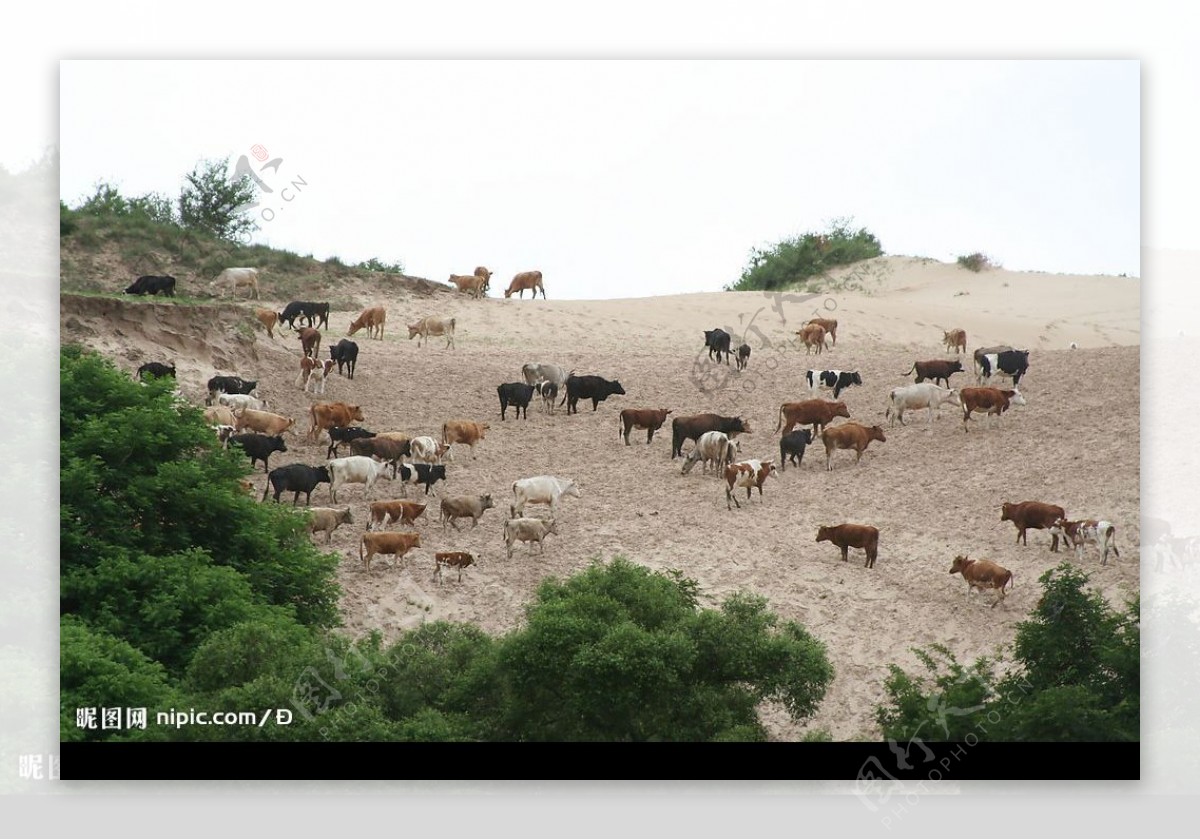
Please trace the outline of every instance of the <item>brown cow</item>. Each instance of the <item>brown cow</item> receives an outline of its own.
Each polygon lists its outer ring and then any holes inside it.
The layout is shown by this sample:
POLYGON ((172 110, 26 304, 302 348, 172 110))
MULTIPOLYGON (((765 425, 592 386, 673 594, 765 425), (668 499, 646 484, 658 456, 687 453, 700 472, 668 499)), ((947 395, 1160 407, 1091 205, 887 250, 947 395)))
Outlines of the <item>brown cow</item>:
POLYGON ((406 440, 398 440, 393 438, 377 435, 370 438, 360 438, 350 441, 351 454, 371 457, 393 466, 393 479, 396 475, 398 466, 405 456, 411 455, 411 443, 406 440))
POLYGON ((966 332, 962 329, 953 329, 948 331, 944 331, 943 343, 948 351, 952 349, 957 353, 961 352, 965 353, 967 342, 966 332))
POLYGON ((832 340, 832 345, 836 347, 836 336, 838 321, 835 319, 813 318, 806 322, 806 325, 811 324, 819 325, 824 329, 826 333, 832 340))
POLYGON ((788 434, 796 425, 811 425, 814 438, 819 434, 821 429, 831 423, 834 418, 839 417, 850 418, 846 403, 840 401, 832 402, 820 399, 802 401, 784 403, 780 405, 779 422, 775 431, 779 432, 781 428, 784 435, 788 434))
POLYGON ((862 453, 872 440, 887 442, 882 429, 879 425, 868 427, 852 421, 842 425, 826 427, 821 436, 827 452, 827 470, 832 470, 831 459, 834 449, 854 449, 856 453, 856 465, 860 462, 862 453))
POLYGON ((372 530, 374 525, 379 524, 385 528, 392 523, 397 521, 406 526, 413 526, 416 519, 426 511, 427 504, 402 499, 398 500, 377 501, 370 504, 370 516, 367 526, 367 530, 372 530))
POLYGON ((523 299, 523 290, 531 289, 533 299, 536 298, 537 292, 540 288, 544 300, 545 294, 541 272, 536 270, 519 273, 515 275, 504 295, 507 300, 515 291, 523 299))
POLYGON ((442 585, 442 570, 444 566, 456 567, 458 571, 458 581, 461 582, 461 575, 464 568, 476 564, 475 558, 469 552, 435 552, 435 569, 434 578, 442 585))
POLYGON ((916 375, 915 382, 919 384, 928 379, 938 384, 944 381, 945 387, 950 388, 949 378, 955 373, 964 371, 960 360, 929 360, 927 361, 915 361, 913 367, 903 375, 907 376, 915 371, 916 375))
POLYGON ((1026 501, 1019 503, 1003 503, 1001 521, 1012 521, 1017 529, 1017 544, 1023 542, 1027 547, 1027 528, 1051 530, 1052 539, 1051 552, 1058 552, 1059 532, 1055 527, 1059 520, 1066 520, 1065 510, 1061 506, 1035 501, 1026 501))
POLYGON ((281 435, 295 424, 295 418, 286 418, 280 415, 270 412, 252 409, 245 409, 239 413, 235 413, 236 420, 235 425, 236 431, 241 432, 245 429, 267 435, 281 435))
POLYGON ((843 562, 848 562, 848 551, 851 547, 865 550, 866 556, 865 568, 873 568, 877 557, 879 532, 877 527, 847 523, 835 526, 820 526, 816 538, 816 542, 828 541, 840 548, 843 562))
POLYGON ((471 449, 473 459, 475 455, 474 447, 477 443, 484 439, 486 431, 490 428, 489 424, 462 420, 451 420, 445 422, 442 429, 442 443, 446 445, 461 443, 468 445, 471 449))
POLYGON ((484 296, 489 288, 491 272, 483 266, 477 266, 473 275, 460 275, 450 274, 449 282, 456 286, 459 292, 465 292, 476 298, 484 296))
POLYGON ((740 508, 740 503, 732 493, 735 487, 744 487, 747 492, 747 500, 751 499, 751 490, 755 487, 759 488, 760 498, 763 494, 762 487, 766 479, 772 476, 778 477, 778 470, 772 459, 760 460, 754 459, 729 464, 725 469, 724 474, 726 482, 727 509, 731 510, 730 500, 740 508))
POLYGON ((671 409, 625 409, 620 412, 619 429, 619 434, 622 434, 626 445, 630 445, 629 436, 632 428, 647 429, 647 444, 651 443, 654 432, 662 427, 667 415, 671 413, 671 409))
POLYGON ((679 417, 673 418, 672 435, 672 459, 682 455, 682 444, 690 439, 698 441, 703 434, 710 431, 719 431, 732 438, 739 434, 752 434, 749 422, 740 417, 727 417, 711 413, 679 417))
POLYGON ((1120 554, 1115 542, 1115 525, 1107 520, 1086 519, 1074 521, 1060 520, 1051 530, 1052 534, 1056 533, 1061 536, 1065 547, 1075 546, 1077 560, 1082 561, 1085 545, 1090 543, 1098 546, 1102 556, 1102 565, 1106 565, 1108 554, 1110 550, 1119 558, 1120 554))
POLYGON ((965 556, 956 556, 949 573, 961 573, 968 584, 968 599, 974 590, 993 589, 998 590, 999 596, 992 604, 993 609, 1005 596, 1005 588, 1013 586, 1014 578, 1012 572, 988 560, 972 560, 965 556))
POLYGON ((255 311, 256 316, 268 333, 268 336, 273 339, 273 330, 276 326, 278 322, 278 313, 272 310, 259 308, 255 311))
POLYGON ((407 552, 413 548, 421 547, 420 534, 413 532, 366 532, 361 536, 360 547, 360 558, 363 562, 367 572, 370 572, 370 563, 375 554, 393 555, 402 558, 407 552), (364 547, 366 551, 364 558, 364 547))
POLYGON ((320 330, 312 327, 303 327, 299 330, 298 339, 302 346, 304 356, 314 358, 318 358, 321 339, 321 334, 320 330))
POLYGON ((323 360, 305 355, 300 359, 300 372, 295 383, 298 386, 303 386, 303 390, 307 391, 312 384, 314 394, 324 394, 326 381, 335 364, 332 360, 323 360))
POLYGON ((821 354, 824 348, 825 330, 820 324, 814 323, 809 323, 796 332, 806 347, 806 355, 811 354, 815 346, 817 355, 821 354))
POLYGON ((310 409, 311 426, 306 436, 314 442, 319 441, 321 433, 335 426, 349 427, 353 421, 365 421, 361 408, 357 405, 351 405, 344 402, 324 402, 313 404, 310 409))
POLYGON ((350 325, 347 335, 354 335, 359 329, 366 328, 368 337, 382 339, 386 317, 386 310, 381 305, 365 309, 350 325))
POLYGON ((998 423, 1000 419, 1000 415, 1012 405, 1024 406, 1027 402, 1017 389, 1008 389, 1004 390, 988 387, 964 387, 959 392, 959 399, 963 409, 963 421, 964 431, 968 431, 967 423, 973 411, 984 410, 988 417, 995 416, 998 423))

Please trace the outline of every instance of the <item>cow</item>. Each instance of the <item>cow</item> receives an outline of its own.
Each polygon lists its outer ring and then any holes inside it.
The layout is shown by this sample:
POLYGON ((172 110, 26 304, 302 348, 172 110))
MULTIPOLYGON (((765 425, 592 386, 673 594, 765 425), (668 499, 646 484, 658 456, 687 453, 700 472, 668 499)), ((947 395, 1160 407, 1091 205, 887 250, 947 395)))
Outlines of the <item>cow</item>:
POLYGON ((542 398, 543 406, 543 410, 553 415, 558 394, 559 387, 556 383, 548 381, 544 381, 538 383, 535 387, 542 398))
POLYGON ((296 419, 284 417, 275 413, 251 409, 246 409, 235 413, 235 426, 238 432, 248 430, 268 435, 281 435, 292 428, 296 419))
POLYGON ((807 446, 812 443, 813 437, 812 432, 807 429, 799 429, 782 436, 780 440, 780 453, 781 457, 780 464, 781 472, 786 470, 786 465, 790 459, 799 468, 802 464, 803 455, 807 446))
POLYGON ((842 561, 848 563, 848 551, 851 547, 864 550, 866 557, 864 568, 873 568, 877 558, 879 530, 873 526, 846 523, 836 526, 819 526, 815 542, 829 541, 840 549, 842 561))
POLYGON ((965 354, 967 343, 967 337, 966 332, 962 329, 957 328, 948 331, 944 331, 943 343, 947 351, 953 349, 956 354, 961 352, 965 354))
POLYGON ((318 442, 322 432, 335 426, 345 427, 350 425, 352 421, 366 421, 360 406, 341 402, 323 402, 313 404, 310 409, 311 426, 306 436, 314 442, 318 442))
POLYGON ((258 269, 242 267, 238 268, 225 268, 210 285, 210 289, 229 287, 231 292, 236 292, 236 290, 244 286, 249 288, 253 299, 259 299, 258 276, 258 269))
POLYGON ((374 458, 392 466, 392 478, 396 477, 399 462, 411 452, 408 442, 376 436, 371 437, 362 437, 349 442, 351 454, 374 458))
POLYGON ((726 484, 727 509, 732 510, 731 501, 740 508, 740 504, 733 493, 734 487, 744 487, 747 492, 747 499, 750 500, 752 488, 757 487, 762 497, 762 486, 766 479, 772 476, 778 476, 778 470, 772 459, 763 460, 753 459, 745 461, 735 462, 726 466, 724 473, 726 484))
POLYGON ((450 453, 451 445, 440 443, 430 436, 420 436, 410 439, 411 456, 415 461, 425 463, 439 463, 445 458, 454 459, 450 453))
POLYGON ((647 444, 651 443, 655 431, 661 428, 671 409, 659 409, 625 409, 621 411, 619 419, 619 436, 623 436, 626 446, 630 446, 629 437, 632 428, 647 429, 647 444))
POLYGON ((974 411, 981 410, 985 411, 988 417, 995 416, 998 423, 1002 414, 1012 405, 1023 406, 1028 403, 1017 389, 1007 390, 985 387, 965 387, 959 391, 959 401, 963 410, 963 425, 964 431, 968 431, 967 422, 974 411))
POLYGON ((869 427, 864 426, 856 422, 851 421, 844 424, 825 428, 821 435, 827 453, 827 470, 832 470, 831 460, 833 451, 837 449, 854 449, 856 453, 856 465, 860 462, 862 453, 868 446, 871 441, 886 442, 886 438, 881 427, 877 425, 869 427))
POLYGON ((274 339, 274 330, 279 324, 279 314, 273 310, 269 309, 257 308, 255 312, 256 317, 268 333, 269 338, 274 339))
POLYGON ((125 289, 125 294, 157 296, 160 292, 167 297, 175 297, 176 278, 172 276, 158 276, 146 275, 138 278, 130 286, 125 289))
POLYGON ((611 395, 625 395, 626 392, 617 380, 609 381, 597 376, 592 375, 578 376, 572 375, 567 378, 566 385, 566 392, 560 405, 567 403, 568 413, 577 413, 577 402, 581 399, 591 399, 593 403, 593 411, 597 410, 599 402, 604 401, 611 395))
POLYGON ((1061 506, 1035 501, 1026 501, 1018 503, 1002 503, 1001 522, 1012 521, 1017 529, 1017 545, 1023 542, 1027 547, 1027 529, 1049 530, 1052 537, 1051 552, 1058 552, 1059 535, 1055 528, 1057 521, 1066 519, 1065 511, 1061 506))
POLYGON ((223 406, 212 406, 204 410, 203 415, 205 422, 212 424, 233 427, 236 425, 236 418, 233 412, 230 408, 223 406))
POLYGON ((268 402, 246 394, 228 394, 222 393, 217 396, 216 402, 220 405, 228 408, 235 412, 239 412, 248 409, 264 410, 269 408, 268 402))
POLYGON ((303 389, 306 393, 311 385, 314 395, 323 395, 325 391, 325 383, 334 366, 334 362, 330 360, 322 361, 315 357, 303 356, 300 361, 300 373, 297 378, 295 385, 303 385, 303 389))
POLYGON ((1116 557, 1120 557, 1115 541, 1115 527, 1111 521, 1094 519, 1071 521, 1061 519, 1049 530, 1062 538, 1064 546, 1074 546, 1077 560, 1082 561, 1085 545, 1090 544, 1096 545, 1102 554, 1102 565, 1106 565, 1110 548, 1116 557))
POLYGON ((459 275, 451 274, 448 281, 457 287, 459 293, 466 293, 476 298, 485 296, 488 289, 491 273, 484 267, 480 266, 475 269, 475 273, 471 275, 459 275))
POLYGON ((137 370, 136 375, 139 380, 145 379, 146 375, 157 378, 165 377, 176 378, 176 368, 174 363, 168 364, 153 362, 149 362, 140 366, 137 370))
POLYGON ((458 531, 457 518, 472 517, 473 527, 477 527, 478 521, 486 510, 495 507, 490 493, 472 496, 456 496, 442 498, 440 506, 440 520, 444 530, 448 522, 458 531))
POLYGON ((522 517, 526 504, 549 504, 551 516, 557 516, 557 507, 560 499, 564 496, 580 497, 579 489, 574 480, 545 475, 515 480, 512 485, 514 502, 510 509, 511 516, 515 518, 522 517))
POLYGON ((902 375, 906 376, 916 372, 915 382, 919 384, 928 379, 937 384, 945 383, 945 387, 950 387, 949 378, 955 373, 964 371, 960 360, 928 360, 926 361, 915 361, 911 369, 902 375))
POLYGON ((442 570, 444 566, 451 566, 458 569, 458 579, 460 583, 463 569, 476 563, 475 558, 469 552, 456 551, 452 552, 435 552, 435 569, 434 578, 442 585, 442 570))
POLYGON ((747 367, 749 358, 752 350, 748 344, 743 343, 738 348, 736 352, 737 370, 745 370, 747 367))
POLYGON ((932 425, 935 410, 940 411, 940 406, 947 403, 958 404, 959 396, 956 389, 943 388, 933 383, 922 383, 894 388, 889 393, 889 403, 884 415, 889 420, 889 424, 892 428, 898 418, 904 426, 903 413, 908 410, 928 409, 928 424, 932 425))
POLYGON ((389 555, 401 558, 411 549, 421 547, 420 535, 415 532, 364 532, 360 541, 360 559, 364 565, 365 569, 369 574, 371 561, 376 554, 389 555))
POLYGON ((541 290, 543 298, 546 298, 541 271, 534 270, 519 273, 515 275, 509 286, 503 294, 507 300, 515 291, 522 299, 524 290, 530 289, 532 298, 536 299, 537 291, 541 290))
POLYGON ((506 419, 505 415, 507 408, 510 404, 515 407, 518 420, 524 410, 526 420, 527 418, 527 408, 536 390, 534 386, 520 382, 513 382, 496 386, 501 408, 502 421, 506 419))
POLYGON ((448 445, 459 443, 466 444, 471 448, 472 458, 475 458, 475 445, 484 439, 486 431, 490 428, 489 424, 462 420, 452 420, 444 422, 442 430, 442 443, 448 445))
POLYGON ((402 525, 411 527, 415 525, 415 520, 423 515, 427 507, 427 503, 420 503, 404 499, 381 501, 369 503, 370 515, 367 525, 367 530, 372 530, 375 525, 385 528, 393 522, 398 522, 402 525))
POLYGON ((320 483, 330 483, 331 479, 327 466, 313 467, 306 464, 295 463, 281 467, 277 467, 268 474, 268 484, 263 493, 262 501, 266 500, 269 491, 274 488, 274 501, 278 503, 281 492, 294 492, 293 506, 297 505, 299 493, 304 492, 306 496, 306 506, 310 504, 312 491, 320 483))
POLYGON ((814 318, 805 322, 805 326, 810 325, 820 325, 825 331, 826 336, 832 340, 832 345, 836 347, 836 334, 838 323, 836 319, 814 318))
POLYGON ((351 336, 361 329, 366 328, 368 338, 377 338, 382 340, 386 318, 386 310, 383 306, 368 307, 350 325, 347 335, 351 336))
POLYGON ((823 370, 807 370, 805 379, 810 392, 820 389, 831 390, 833 398, 837 400, 845 389, 853 385, 863 385, 859 371, 823 370))
POLYGON ((336 362, 339 375, 343 375, 353 381, 359 347, 356 342, 344 338, 339 340, 336 344, 329 347, 330 356, 332 361, 336 362), (343 365, 346 369, 346 373, 343 372, 343 365))
POLYGON ((695 446, 689 453, 681 470, 681 474, 688 474, 697 460, 703 461, 703 472, 707 473, 709 464, 713 463, 714 473, 722 473, 727 465, 731 463, 738 453, 740 442, 735 439, 730 439, 724 432, 710 431, 701 435, 695 446))
POLYGON ((1007 345, 999 345, 995 346, 978 348, 973 352, 973 366, 978 377, 979 369, 982 365, 984 356, 990 354, 997 355, 1002 352, 1012 351, 1014 348, 1007 345))
POLYGON ((227 448, 229 439, 235 434, 236 430, 235 425, 218 424, 211 426, 217 435, 218 441, 222 444, 222 448, 227 448))
POLYGON ((328 429, 330 443, 327 452, 327 460, 336 457, 338 446, 342 443, 362 438, 373 438, 377 434, 356 426, 346 427, 336 426, 328 429))
POLYGON ((543 363, 527 363, 522 366, 522 374, 526 384, 535 385, 541 382, 551 382, 562 388, 565 384, 569 374, 564 368, 558 365, 543 363))
POLYGON ((277 435, 271 436, 254 433, 246 434, 235 434, 228 439, 228 444, 240 447, 250 459, 252 468, 257 460, 262 460, 264 464, 264 472, 269 472, 268 458, 272 452, 288 452, 287 447, 282 437, 277 435))
POLYGON ((814 439, 822 429, 838 417, 850 418, 850 414, 845 403, 840 401, 832 402, 820 399, 813 399, 795 402, 782 403, 779 411, 779 421, 775 430, 786 435, 797 425, 812 425, 814 439))
POLYGON ((228 376, 218 375, 211 378, 207 381, 208 396, 206 400, 206 405, 211 405, 220 393, 235 394, 244 394, 251 395, 255 393, 257 386, 257 381, 245 380, 237 376, 228 376))
POLYGON ((330 544, 332 532, 342 524, 353 524, 354 520, 350 508, 339 509, 323 507, 309 508, 311 518, 307 526, 311 535, 319 531, 324 531, 326 536, 326 545, 330 544))
POLYGON ((299 331, 298 339, 301 344, 304 356, 316 359, 318 355, 321 341, 321 334, 319 330, 311 327, 302 327, 299 331))
POLYGON ((278 321, 281 328, 285 322, 290 329, 295 329, 295 319, 303 316, 308 303, 300 301, 291 301, 278 314, 278 321))
POLYGON ((376 481, 380 479, 390 480, 384 465, 369 457, 353 455, 329 460, 326 464, 331 478, 330 498, 333 503, 337 503, 337 489, 343 485, 356 483, 364 485, 364 499, 368 496, 376 481))
POLYGON ((1028 371, 1028 360, 1029 350, 1010 350, 992 354, 982 354, 978 379, 979 384, 986 384, 993 376, 1003 375, 1012 379, 1014 388, 1018 387, 1022 376, 1028 371))
POLYGON ((405 496, 407 492, 407 485, 411 484, 425 487, 425 495, 431 495, 432 487, 437 481, 446 479, 446 466, 439 464, 415 463, 411 465, 399 465, 399 477, 402 484, 402 491, 405 496))
POLYGON ((708 351, 710 361, 714 356, 719 364, 724 356, 724 361, 728 366, 731 353, 731 335, 722 329, 704 330, 705 346, 708 351))
POLYGON ((999 597, 990 605, 994 608, 1006 596, 1006 588, 1011 588, 1015 582, 1012 572, 993 562, 986 560, 972 560, 965 556, 956 556, 949 571, 951 575, 961 573, 968 586, 967 597, 969 598, 975 590, 992 589, 999 591, 999 597))
POLYGON ((452 317, 441 317, 427 316, 415 323, 407 325, 409 332, 409 338, 418 337, 418 347, 431 336, 443 336, 447 339, 446 348, 454 346, 454 341, 456 318, 452 317))
POLYGON ((328 329, 328 321, 330 309, 330 304, 327 302, 305 302, 303 314, 309 326, 315 326, 321 328, 328 329))
POLYGON ((740 417, 727 417, 711 413, 695 415, 677 417, 672 420, 672 459, 682 455, 682 444, 690 439, 698 441, 703 434, 710 431, 720 431, 731 437, 741 434, 752 434, 749 422, 740 417))
MULTIPOLYGON (((558 534, 555 518, 544 519, 536 518, 513 517, 504 522, 504 536, 508 559, 512 558, 514 542, 519 541, 527 543, 536 542, 539 546, 539 553, 544 552, 543 539, 549 534, 558 534)), ((529 545, 529 552, 532 553, 532 545, 529 545)))
POLYGON ((796 332, 806 347, 806 356, 814 351, 818 355, 822 353, 825 345, 825 329, 819 324, 809 323, 796 332))

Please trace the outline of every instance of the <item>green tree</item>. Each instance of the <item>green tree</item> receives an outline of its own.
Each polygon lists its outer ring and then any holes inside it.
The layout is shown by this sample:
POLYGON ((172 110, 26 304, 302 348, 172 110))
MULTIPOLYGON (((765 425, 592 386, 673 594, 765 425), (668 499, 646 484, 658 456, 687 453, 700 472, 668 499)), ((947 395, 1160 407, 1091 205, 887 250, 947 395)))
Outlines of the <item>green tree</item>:
POLYGON ((247 214, 247 207, 255 202, 256 192, 254 183, 248 175, 232 179, 229 174, 229 158, 217 160, 201 160, 185 178, 179 201, 179 219, 184 227, 204 231, 222 240, 235 241, 255 228, 255 223, 247 214))
POLYGON ((742 291, 784 289, 825 274, 833 268, 880 256, 883 252, 878 239, 864 228, 854 229, 850 219, 832 220, 825 232, 808 232, 796 237, 785 239, 764 249, 754 248, 739 280, 727 286, 727 290, 742 291))

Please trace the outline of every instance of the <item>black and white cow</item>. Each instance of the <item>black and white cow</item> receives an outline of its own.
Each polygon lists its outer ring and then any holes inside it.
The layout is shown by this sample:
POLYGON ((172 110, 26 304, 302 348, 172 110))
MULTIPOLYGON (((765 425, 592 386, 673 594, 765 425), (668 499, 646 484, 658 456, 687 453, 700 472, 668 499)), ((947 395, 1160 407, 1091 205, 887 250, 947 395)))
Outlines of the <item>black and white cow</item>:
POLYGON ((981 367, 978 380, 982 384, 988 382, 992 376, 1003 375, 1012 378, 1014 387, 1019 385, 1021 377, 1027 372, 1029 350, 1010 350, 992 354, 984 354, 981 358, 981 367))
POLYGON ((441 464, 415 463, 410 465, 399 464, 399 471, 400 479, 405 485, 410 484, 421 486, 425 486, 425 494, 429 496, 433 484, 440 480, 446 480, 446 466, 441 464))
POLYGON ((826 370, 818 371, 809 369, 806 373, 806 382, 810 391, 820 388, 833 391, 833 396, 836 400, 843 390, 852 385, 863 385, 860 375, 857 371, 826 370))
POLYGON ((206 400, 206 405, 211 405, 220 393, 254 395, 257 387, 257 380, 251 381, 240 378, 242 377, 217 375, 211 378, 207 383, 208 393, 206 400))

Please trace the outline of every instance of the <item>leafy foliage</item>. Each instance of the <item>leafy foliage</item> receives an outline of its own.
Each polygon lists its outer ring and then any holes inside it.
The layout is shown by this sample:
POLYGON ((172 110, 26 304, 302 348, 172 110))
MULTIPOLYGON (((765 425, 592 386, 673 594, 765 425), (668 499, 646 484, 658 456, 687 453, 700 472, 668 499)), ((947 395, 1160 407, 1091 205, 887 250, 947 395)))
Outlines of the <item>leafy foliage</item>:
POLYGON ((738 281, 725 288, 735 291, 774 290, 787 288, 825 274, 832 268, 880 256, 883 252, 878 239, 864 228, 853 229, 851 219, 833 220, 824 233, 808 232, 796 237, 783 240, 765 249, 752 248, 749 262, 738 281))
POLYGON ((985 269, 994 268, 998 267, 989 257, 980 252, 975 252, 967 255, 959 255, 957 258, 957 264, 971 271, 978 273, 985 269))
POLYGON ((403 274, 405 270, 403 261, 388 262, 375 257, 373 257, 365 261, 358 263, 356 267, 361 269, 386 273, 403 274))
POLYGON ((256 196, 254 183, 248 174, 232 180, 229 176, 229 158, 217 160, 201 160, 185 178, 185 183, 180 193, 179 208, 181 223, 186 227, 206 232, 220 239, 234 241, 254 230, 255 223, 246 213, 247 208, 254 204, 256 196))

